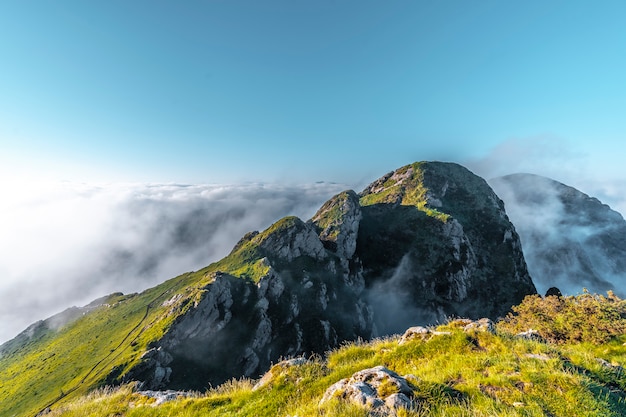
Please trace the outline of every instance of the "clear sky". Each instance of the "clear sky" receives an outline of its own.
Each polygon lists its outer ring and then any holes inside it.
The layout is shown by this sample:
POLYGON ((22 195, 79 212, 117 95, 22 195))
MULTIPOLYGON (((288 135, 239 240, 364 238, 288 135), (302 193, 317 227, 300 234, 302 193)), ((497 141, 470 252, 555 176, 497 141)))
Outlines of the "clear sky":
POLYGON ((616 178, 622 176, 626 132, 626 1, 433 1, 305 0, 265 1, 20 1, 0 1, 0 174, 19 176, 39 176, 77 181, 174 181, 192 183, 235 181, 337 181, 346 183, 369 180, 411 161, 437 159, 461 162, 488 158, 512 143, 533 148, 536 141, 556 141, 569 153, 585 157, 586 164, 616 178))

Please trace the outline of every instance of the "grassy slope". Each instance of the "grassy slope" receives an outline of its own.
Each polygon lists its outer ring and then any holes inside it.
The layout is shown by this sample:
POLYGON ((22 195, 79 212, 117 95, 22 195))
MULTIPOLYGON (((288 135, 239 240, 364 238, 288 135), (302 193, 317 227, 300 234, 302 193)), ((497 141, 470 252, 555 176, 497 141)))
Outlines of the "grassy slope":
POLYGON ((33 416, 50 405, 58 406, 81 396, 94 389, 107 383, 107 377, 113 369, 119 376, 139 362, 141 354, 149 348, 150 343, 159 339, 167 330, 177 316, 182 314, 202 295, 202 288, 211 281, 213 272, 219 271, 257 282, 269 269, 260 244, 275 233, 302 222, 294 217, 287 217, 278 221, 263 232, 243 239, 227 257, 201 270, 179 276, 139 294, 112 297, 107 304, 96 309, 58 330, 39 330, 34 338, 17 344, 0 358, 0 417, 10 416, 25 417, 33 416), (174 299, 173 303, 164 306, 164 302, 174 299))
POLYGON ((157 406, 127 386, 111 391, 95 393, 53 413, 53 416, 126 416, 130 417, 157 416, 282 416, 287 415, 310 416, 367 416, 367 410, 336 401, 320 407, 318 403, 327 387, 337 381, 365 368, 383 365, 402 374, 412 374, 416 378, 411 378, 420 407, 399 414, 408 416, 618 416, 626 413, 623 390, 626 386, 626 376, 617 369, 604 367, 597 361, 597 357, 616 363, 626 361, 625 335, 601 345, 577 344, 558 345, 518 339, 504 333, 495 335, 487 333, 466 334, 457 328, 442 326, 441 330, 452 330, 452 335, 433 336, 427 340, 416 340, 400 345, 396 337, 364 343, 351 343, 329 354, 326 360, 318 358, 306 365, 289 368, 276 376, 268 386, 253 392, 251 381, 233 381, 195 398, 180 399, 157 406))
POLYGON ((395 203, 400 203, 401 205, 414 206, 429 216, 445 222, 450 218, 449 214, 443 213, 436 209, 428 206, 427 194, 428 190, 424 184, 423 162, 417 162, 398 169, 394 174, 378 184, 379 190, 374 193, 363 195, 360 200, 361 206, 368 206, 376 204, 395 203))
POLYGON ((210 282, 213 271, 221 271, 245 278, 257 279, 267 271, 267 266, 261 260, 258 244, 247 242, 226 258, 199 271, 182 275, 139 294, 112 297, 107 303, 57 331, 41 331, 33 338, 13 349, 0 358, 0 416, 33 416, 50 404, 58 405, 74 399, 107 382, 106 378, 114 368, 122 373, 138 362, 141 355, 153 341, 158 340, 177 316, 183 313, 202 292, 201 288, 210 282), (162 305, 168 300, 172 299, 177 293, 182 295, 172 305, 162 305))
POLYGON ((33 415, 46 406, 58 400, 83 394, 104 380, 114 366, 122 367, 137 359, 150 341, 161 334, 167 321, 163 316, 165 308, 161 305, 189 276, 182 276, 138 295, 113 297, 109 302, 56 332, 49 332, 39 339, 33 340, 0 359, 0 416, 33 415))

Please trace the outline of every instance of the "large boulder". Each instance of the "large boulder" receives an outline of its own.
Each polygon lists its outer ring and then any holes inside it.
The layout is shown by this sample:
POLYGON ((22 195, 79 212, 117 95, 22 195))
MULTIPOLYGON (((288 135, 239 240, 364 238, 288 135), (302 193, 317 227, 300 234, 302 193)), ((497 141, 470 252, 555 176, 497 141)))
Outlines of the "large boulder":
POLYGON ((377 367, 362 370, 345 379, 340 380, 328 388, 319 403, 323 404, 333 399, 337 399, 365 407, 377 412, 377 414, 392 415, 400 408, 409 409, 413 408, 417 405, 410 383, 403 377, 383 366, 375 366, 377 367))

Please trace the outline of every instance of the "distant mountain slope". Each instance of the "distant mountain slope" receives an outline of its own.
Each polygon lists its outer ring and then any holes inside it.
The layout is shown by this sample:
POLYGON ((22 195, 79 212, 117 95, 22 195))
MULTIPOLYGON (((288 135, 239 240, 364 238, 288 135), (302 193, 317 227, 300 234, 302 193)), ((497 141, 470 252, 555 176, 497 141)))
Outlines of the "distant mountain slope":
POLYGON ((295 217, 283 218, 264 231, 247 233, 227 257, 199 271, 185 274, 144 292, 126 296, 115 294, 59 328, 24 334, 0 347, 0 415, 30 416, 49 406, 53 407, 98 385, 138 380, 146 388, 204 389, 233 377, 259 376, 281 357, 327 351, 345 341, 398 332, 409 324, 429 323, 453 315, 496 318, 536 290, 526 269, 518 236, 503 210, 503 204, 484 180, 459 165, 435 162, 408 164, 369 185, 360 195, 348 190, 333 197, 307 223, 295 217))
POLYGON ((555 285, 563 292, 573 294, 581 292, 584 287, 593 292, 602 293, 612 289, 621 296, 626 295, 626 222, 620 214, 598 200, 571 187, 547 178, 530 174, 515 174, 494 179, 489 182, 505 202, 507 212, 520 235, 528 268, 540 293, 555 285))

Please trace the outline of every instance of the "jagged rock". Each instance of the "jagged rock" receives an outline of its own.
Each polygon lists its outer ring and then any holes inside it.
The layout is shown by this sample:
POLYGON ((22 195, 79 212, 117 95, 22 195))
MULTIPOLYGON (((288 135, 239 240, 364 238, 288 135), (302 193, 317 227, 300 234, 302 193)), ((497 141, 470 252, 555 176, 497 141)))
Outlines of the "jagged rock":
POLYGON ((358 196, 354 191, 348 190, 335 196, 325 203, 312 218, 311 222, 320 229, 319 235, 322 242, 324 242, 325 246, 337 254, 337 256, 345 262, 345 267, 347 267, 347 263, 353 256, 356 250, 359 225, 362 215, 358 196))
POLYGON ((410 409, 416 405, 412 389, 407 380, 396 373, 382 366, 378 366, 357 372, 349 378, 342 379, 328 388, 319 403, 323 404, 335 398, 346 401, 378 411, 388 411, 392 413, 401 408, 410 409))
POLYGON ((312 225, 305 223, 296 217, 288 217, 278 222, 272 226, 278 229, 279 233, 271 233, 256 236, 253 240, 258 240, 260 246, 267 251, 284 260, 290 262, 301 256, 308 256, 316 260, 324 260, 327 256, 326 251, 315 229, 312 225))
POLYGON ((444 331, 437 331, 421 326, 414 326, 406 330, 400 339, 399 344, 404 344, 412 340, 418 339, 423 340, 427 339, 429 336, 433 336, 450 335, 452 332, 444 331))
POLYGON ((141 361, 140 365, 135 368, 135 371, 146 376, 142 380, 142 387, 149 389, 156 389, 169 383, 172 370, 168 365, 172 362, 173 358, 171 354, 161 347, 156 348, 152 348, 145 352, 140 357, 141 361))

